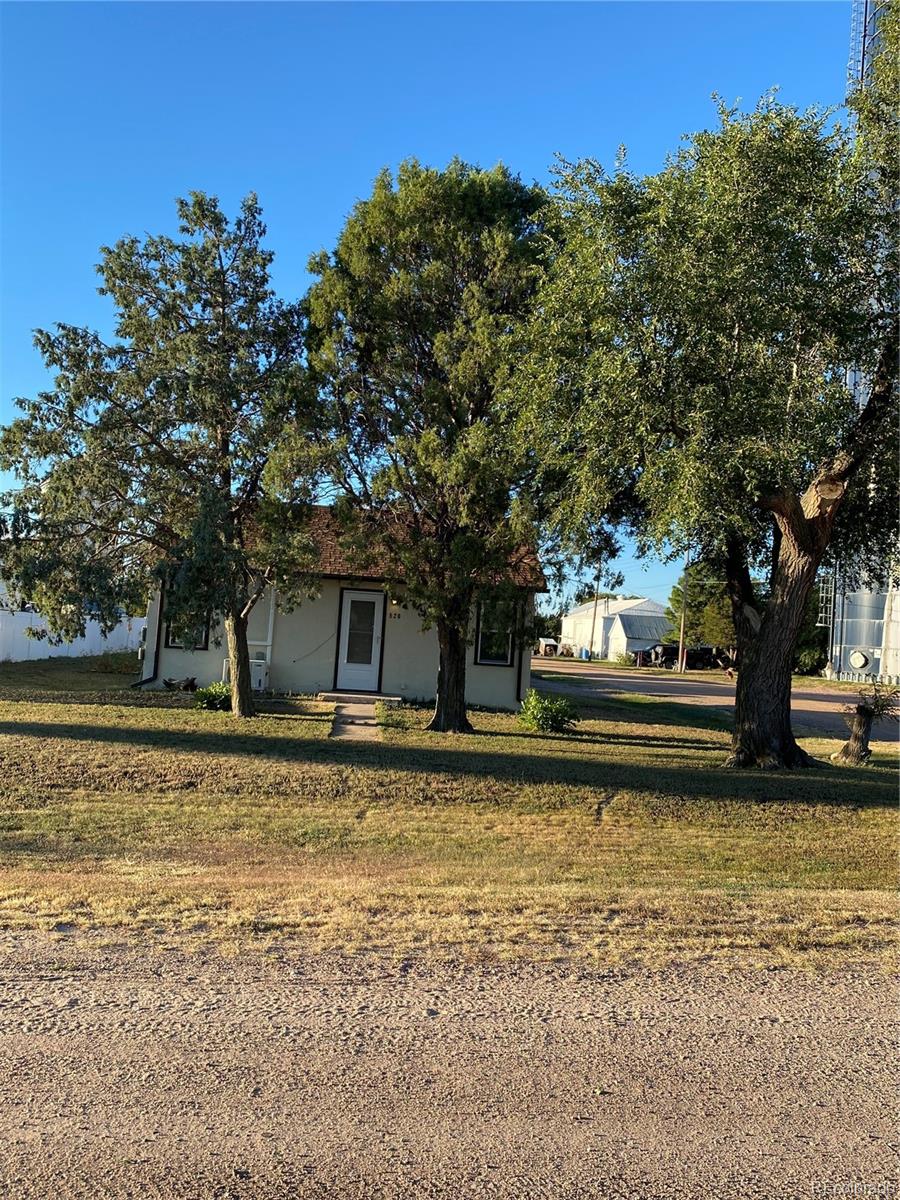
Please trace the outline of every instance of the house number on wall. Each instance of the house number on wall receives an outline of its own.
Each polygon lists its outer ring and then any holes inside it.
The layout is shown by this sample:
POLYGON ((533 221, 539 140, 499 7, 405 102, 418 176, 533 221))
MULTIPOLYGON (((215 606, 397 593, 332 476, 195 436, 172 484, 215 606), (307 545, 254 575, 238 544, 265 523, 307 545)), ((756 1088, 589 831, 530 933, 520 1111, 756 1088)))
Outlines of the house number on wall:
POLYGON ((388 618, 392 620, 398 620, 402 617, 400 612, 388 612, 388 618))

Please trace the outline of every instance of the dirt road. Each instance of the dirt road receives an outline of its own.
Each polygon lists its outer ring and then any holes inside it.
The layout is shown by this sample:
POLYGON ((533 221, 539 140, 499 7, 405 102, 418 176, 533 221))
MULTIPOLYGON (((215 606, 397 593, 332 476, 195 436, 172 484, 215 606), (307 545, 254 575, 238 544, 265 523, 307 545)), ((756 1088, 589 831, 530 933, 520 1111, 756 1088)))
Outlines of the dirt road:
MULTIPOLYGON (((563 659, 546 659, 535 656, 532 661, 532 671, 566 675, 566 679, 545 679, 540 683, 543 688, 581 696, 626 693, 663 697, 680 702, 718 708, 730 714, 734 705, 735 683, 722 676, 697 675, 610 668, 563 659)), ((792 694, 793 723, 798 732, 819 732, 846 740, 848 729, 841 709, 856 698, 855 692, 842 690, 819 690, 795 685, 792 694)), ((897 741, 897 727, 888 722, 874 727, 873 740, 897 741)))
POLYGON ((701 968, 605 973, 542 965, 428 966, 370 958, 311 957, 286 947, 275 956, 250 951, 228 961, 216 951, 114 946, 103 939, 4 934, 0 946, 0 1191, 5 1200, 160 1198, 457 1198, 773 1198, 865 1194, 824 1189, 863 1183, 894 1187, 893 994, 882 978, 863 974, 823 977, 788 971, 749 971, 726 976, 701 968))

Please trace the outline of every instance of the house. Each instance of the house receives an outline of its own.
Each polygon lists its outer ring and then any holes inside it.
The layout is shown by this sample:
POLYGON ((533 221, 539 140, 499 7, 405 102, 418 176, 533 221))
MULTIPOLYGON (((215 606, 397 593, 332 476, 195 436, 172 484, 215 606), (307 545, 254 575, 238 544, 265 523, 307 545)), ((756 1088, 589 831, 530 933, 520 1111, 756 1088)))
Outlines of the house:
POLYGON ((614 657, 617 652, 610 648, 610 638, 616 618, 621 614, 644 615, 662 618, 666 609, 661 603, 645 598, 601 598, 575 607, 563 618, 560 643, 571 646, 575 655, 580 656, 581 651, 593 649, 594 657, 605 660, 614 657))
POLYGON ((608 646, 608 658, 615 660, 626 654, 634 654, 638 651, 651 649, 671 636, 671 626, 669 620, 663 615, 628 610, 615 615, 609 635, 608 646))
MULTIPOLYGON (((408 700, 431 700, 435 695, 439 656, 436 630, 423 630, 418 613, 404 604, 402 584, 388 588, 385 564, 359 561, 341 542, 337 523, 329 508, 317 507, 308 527, 315 548, 320 586, 317 596, 287 611, 279 611, 276 594, 269 588, 251 612, 248 635, 254 689, 309 694, 340 691, 398 696, 408 700)), ((514 711, 530 686, 530 648, 525 647, 519 632, 533 608, 534 593, 545 590, 545 582, 534 554, 526 553, 510 569, 510 578, 521 598, 514 621, 495 613, 490 604, 478 604, 472 614, 466 677, 467 704, 514 711)), ((142 683, 160 687, 164 678, 194 677, 199 687, 229 676, 224 629, 208 628, 202 644, 189 651, 175 640, 164 618, 164 607, 158 592, 149 604, 142 683)))

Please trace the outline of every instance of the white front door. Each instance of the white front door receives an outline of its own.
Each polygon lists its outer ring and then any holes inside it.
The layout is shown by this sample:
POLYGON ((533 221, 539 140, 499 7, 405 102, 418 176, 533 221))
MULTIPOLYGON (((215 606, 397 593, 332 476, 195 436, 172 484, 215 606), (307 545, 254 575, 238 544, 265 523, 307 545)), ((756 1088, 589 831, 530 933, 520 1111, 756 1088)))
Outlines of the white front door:
POLYGON ((336 687, 340 690, 374 692, 378 689, 384 604, 385 598, 383 592, 344 590, 342 599, 336 687))

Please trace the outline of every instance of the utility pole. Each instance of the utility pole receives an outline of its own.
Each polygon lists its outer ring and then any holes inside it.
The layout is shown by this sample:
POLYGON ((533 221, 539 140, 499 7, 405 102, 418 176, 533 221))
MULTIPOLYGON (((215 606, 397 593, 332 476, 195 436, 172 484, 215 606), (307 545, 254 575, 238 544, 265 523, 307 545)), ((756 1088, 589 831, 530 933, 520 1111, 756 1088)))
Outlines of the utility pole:
POLYGON ((679 640, 678 661, 678 668, 680 673, 686 673, 686 658, 685 635, 688 595, 689 578, 688 574, 689 560, 689 550, 685 558, 684 579, 679 640))
POLYGON ((595 583, 595 592, 593 604, 592 621, 589 650, 589 655, 591 661, 593 657, 595 634, 599 587, 602 570, 598 564, 597 576, 595 583))

